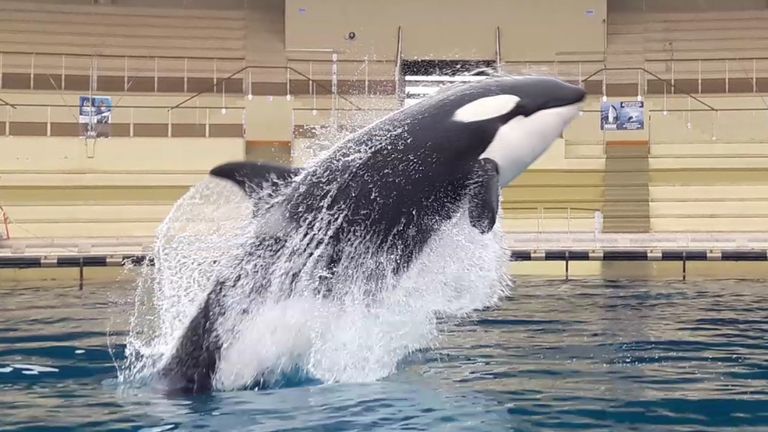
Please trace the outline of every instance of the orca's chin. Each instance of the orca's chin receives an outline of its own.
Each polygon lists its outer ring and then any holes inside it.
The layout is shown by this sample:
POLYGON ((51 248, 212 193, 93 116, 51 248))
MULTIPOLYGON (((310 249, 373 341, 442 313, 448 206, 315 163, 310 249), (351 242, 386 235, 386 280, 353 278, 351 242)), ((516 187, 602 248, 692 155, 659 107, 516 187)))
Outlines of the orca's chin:
POLYGON ((578 114, 580 110, 580 102, 559 106, 538 111, 529 116, 517 116, 500 128, 493 140, 486 150, 480 157, 494 160, 499 167, 499 186, 505 186, 511 182, 539 158, 562 134, 564 130, 578 114))

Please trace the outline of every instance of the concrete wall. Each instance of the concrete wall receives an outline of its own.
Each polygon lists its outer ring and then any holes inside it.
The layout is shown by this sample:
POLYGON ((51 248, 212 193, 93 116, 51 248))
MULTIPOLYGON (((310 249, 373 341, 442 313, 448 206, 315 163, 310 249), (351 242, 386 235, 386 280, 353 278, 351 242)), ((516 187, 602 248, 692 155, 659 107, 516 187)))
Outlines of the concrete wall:
POLYGON ((195 2, 197 7, 191 8, 178 7, 178 2, 162 1, 158 2, 120 1, 113 6, 82 4, 87 2, 67 1, 63 2, 17 1, 1 0, 0 8, 0 49, 8 51, 55 52, 88 54, 197 56, 208 57, 234 57, 243 58, 245 53, 245 14, 240 10, 226 8, 236 6, 238 2, 216 2, 218 7, 201 9, 207 2, 195 2))
POLYGON ((243 140, 234 138, 122 138, 100 139, 93 145, 93 157, 89 157, 86 143, 82 139, 59 137, 1 137, 0 142, 0 195, 2 204, 12 221, 11 237, 144 236, 151 235, 170 209, 171 205, 192 185, 203 178, 210 168, 220 163, 233 160, 242 160, 245 156, 243 140))
POLYGON ((465 0, 438 1, 430 0, 417 2, 402 0, 383 2, 337 0, 286 0, 285 20, 286 26, 286 49, 334 49, 346 53, 346 57, 390 59, 395 57, 398 25, 403 28, 403 54, 406 58, 495 59, 495 29, 501 27, 501 46, 504 59, 529 60, 544 60, 577 53, 588 55, 598 53, 601 57, 604 44, 604 19, 606 15, 606 0, 513 0, 484 1, 480 7, 477 3, 465 0), (354 40, 346 40, 344 36, 353 31, 358 35, 354 40))

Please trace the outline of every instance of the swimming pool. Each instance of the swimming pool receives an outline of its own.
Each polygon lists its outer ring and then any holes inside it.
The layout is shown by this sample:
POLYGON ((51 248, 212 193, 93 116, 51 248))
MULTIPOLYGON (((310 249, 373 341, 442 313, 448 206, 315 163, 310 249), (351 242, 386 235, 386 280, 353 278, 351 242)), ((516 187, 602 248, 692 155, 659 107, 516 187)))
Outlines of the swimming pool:
POLYGON ((686 430, 768 430, 768 281, 649 282, 599 281, 568 282, 519 280, 508 298, 499 306, 445 329, 439 349, 413 355, 402 362, 399 372, 377 383, 306 385, 267 391, 243 391, 192 397, 167 397, 142 388, 125 389, 115 384, 116 370, 106 337, 108 330, 118 337, 113 353, 119 362, 131 307, 132 286, 128 283, 77 288, 34 284, 2 287, 0 294, 0 429, 6 430, 333 430, 686 430))

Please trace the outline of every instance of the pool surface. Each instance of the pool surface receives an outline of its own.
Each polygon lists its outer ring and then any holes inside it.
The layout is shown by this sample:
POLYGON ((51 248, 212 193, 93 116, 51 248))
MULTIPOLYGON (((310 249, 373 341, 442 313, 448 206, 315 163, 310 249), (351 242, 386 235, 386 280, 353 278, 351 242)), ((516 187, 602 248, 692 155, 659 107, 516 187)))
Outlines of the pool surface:
POLYGON ((605 281, 564 282, 519 280, 504 304, 446 328, 439 349, 415 354, 403 361, 399 372, 377 383, 306 385, 267 391, 243 391, 192 397, 167 397, 147 389, 118 387, 114 361, 122 358, 132 293, 130 283, 96 286, 88 284, 83 292, 71 287, 3 284, 0 294, 0 430, 97 430, 101 431, 230 430, 414 430, 519 431, 614 430, 657 431, 768 430, 768 281, 653 282, 605 281), (117 336, 112 352, 108 346, 107 331, 117 336))

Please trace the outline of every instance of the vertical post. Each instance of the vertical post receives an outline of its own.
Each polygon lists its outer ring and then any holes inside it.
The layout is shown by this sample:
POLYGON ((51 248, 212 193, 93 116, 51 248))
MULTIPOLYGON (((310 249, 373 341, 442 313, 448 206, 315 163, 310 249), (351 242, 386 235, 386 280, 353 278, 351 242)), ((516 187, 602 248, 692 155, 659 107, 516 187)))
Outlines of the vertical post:
POLYGON ((94 55, 93 60, 93 67, 92 71, 93 75, 92 77, 93 83, 93 90, 98 91, 98 57, 94 55))
POLYGON ((333 52, 332 57, 332 107, 332 120, 335 127, 337 123, 337 112, 338 90, 337 63, 338 54, 333 52))
POLYGON ((61 64, 62 64, 61 70, 60 85, 60 89, 64 91, 65 85, 65 62, 66 56, 62 54, 62 60, 61 64))
POLYGON ((186 93, 188 90, 188 58, 184 57, 184 74, 183 76, 184 80, 184 92, 186 93))
POLYGON ((217 59, 214 59, 213 64, 213 77, 214 93, 216 88, 217 82, 217 59))
POLYGON ((10 126, 11 108, 10 106, 6 106, 6 116, 5 129, 5 133, 6 137, 10 137, 10 126))
POLYGON ((497 73, 501 73, 502 66, 501 63, 501 56, 500 33, 500 28, 501 27, 497 26, 495 32, 495 37, 496 63, 497 73))
POLYGON ((701 94, 702 90, 702 61, 700 58, 698 61, 698 94, 701 94))
POLYGON ((568 281, 569 279, 569 252, 567 249, 565 252, 565 280, 568 281))
MULTIPOLYGON (((648 95, 648 77, 646 73, 643 73, 643 71, 638 71, 642 74, 644 83, 643 86, 644 94, 648 95)), ((646 71, 649 70, 647 61, 645 61, 644 64, 644 68, 646 71)))
POLYGON ((396 56, 395 71, 395 90, 396 96, 400 101, 401 91, 401 75, 402 47, 402 27, 398 25, 397 34, 396 56))
POLYGON ((567 209, 567 232, 570 237, 571 229, 571 209, 569 206, 567 209))
POLYGON ((34 79, 35 59, 35 53, 32 53, 31 56, 30 80, 30 89, 34 89, 34 79))
POLYGON ((675 94, 675 63, 673 60, 671 64, 672 65, 671 72, 671 87, 672 94, 675 94))
POLYGON ((210 137, 210 111, 207 107, 206 110, 205 129, 205 137, 208 138, 210 137))
POLYGON ((157 93, 158 91, 158 59, 156 56, 154 59, 154 92, 157 93))
POLYGON ((729 92, 729 60, 725 59, 725 91, 727 95, 729 92))
POLYGON ((3 54, 4 53, 0 52, 0 89, 2 89, 3 73, 3 54))
POLYGON ((309 87, 309 92, 314 95, 313 90, 314 92, 313 77, 313 64, 310 60, 309 65, 309 83, 308 81, 309 87))
POLYGON ((248 71, 248 100, 252 100, 253 96, 252 89, 252 71, 250 68, 248 71))
POLYGON ((134 109, 132 106, 130 109, 130 116, 129 131, 129 135, 130 137, 134 137, 134 109))
POLYGON ((247 91, 248 89, 246 85, 246 77, 244 72, 247 70, 250 74, 250 69, 246 68, 245 61, 243 61, 241 69, 243 72, 241 76, 242 76, 241 83, 242 83, 241 88, 242 95, 245 96, 247 95, 247 91))
POLYGON ((290 68, 286 68, 286 99, 289 100, 290 100, 290 82, 291 78, 290 73, 290 68))
POLYGON ((172 114, 173 110, 168 110, 167 129, 167 135, 169 138, 172 137, 172 114))
POLYGON ((29 67, 29 88, 34 91, 35 85, 35 53, 32 53, 32 60, 29 67))
POLYGON ((537 230, 538 234, 541 234, 542 230, 543 220, 543 208, 539 207, 538 209, 537 222, 537 230))
POLYGON ((128 56, 124 57, 124 91, 127 92, 128 90, 128 56))
POLYGON ((584 83, 582 81, 582 63, 580 62, 578 62, 578 78, 579 86, 584 87, 584 83))
POLYGON ((752 63, 752 79, 753 93, 756 93, 757 91, 756 78, 756 60, 754 57, 752 63))
POLYGON ((79 262, 79 290, 81 291, 83 290, 84 282, 84 270, 83 257, 80 257, 79 262))
POLYGON ((47 113, 46 132, 46 136, 49 137, 51 136, 51 108, 50 104, 47 108, 47 113))
POLYGON ((687 276, 687 251, 683 251, 682 266, 682 280, 686 282, 687 276))
POLYGON ((369 96, 369 64, 367 56, 366 56, 364 61, 365 77, 365 97, 369 96))

